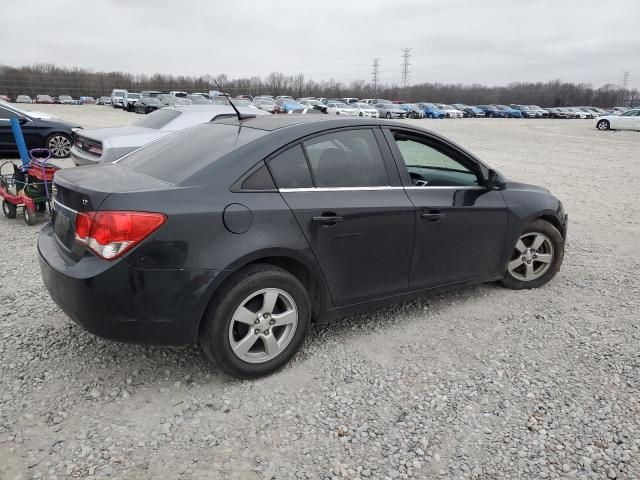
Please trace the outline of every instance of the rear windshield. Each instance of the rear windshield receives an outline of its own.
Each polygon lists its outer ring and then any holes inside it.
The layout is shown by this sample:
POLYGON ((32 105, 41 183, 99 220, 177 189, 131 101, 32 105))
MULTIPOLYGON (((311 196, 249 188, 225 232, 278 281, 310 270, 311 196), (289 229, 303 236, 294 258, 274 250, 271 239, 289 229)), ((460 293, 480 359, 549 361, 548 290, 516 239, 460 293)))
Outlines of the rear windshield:
POLYGON ((155 129, 160 129, 166 126, 170 122, 182 114, 181 112, 173 109, 162 109, 146 115, 135 121, 132 124, 137 126, 155 129))
POLYGON ((249 142, 266 134, 266 131, 244 127, 240 128, 234 125, 208 123, 195 126, 170 135, 137 150, 117 161, 119 165, 130 170, 174 184, 182 182, 200 171, 204 168, 233 150, 249 142))

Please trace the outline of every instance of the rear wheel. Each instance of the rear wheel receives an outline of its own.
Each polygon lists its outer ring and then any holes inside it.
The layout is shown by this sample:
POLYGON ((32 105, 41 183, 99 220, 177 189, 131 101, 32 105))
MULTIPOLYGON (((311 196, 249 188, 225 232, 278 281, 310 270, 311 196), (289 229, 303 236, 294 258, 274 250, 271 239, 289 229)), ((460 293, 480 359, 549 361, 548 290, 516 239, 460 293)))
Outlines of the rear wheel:
POLYGON ((53 157, 56 158, 65 158, 69 156, 72 144, 70 137, 65 134, 60 133, 56 133, 49 136, 46 141, 46 148, 50 150, 53 157))
POLYGON ((604 131, 610 129, 610 124, 608 120, 602 120, 598 121, 596 126, 598 130, 604 131))
POLYGON ((506 274, 502 281, 503 285, 512 289, 526 289, 537 288, 549 282, 559 270, 564 256, 564 240, 558 230, 551 224, 543 220, 536 220, 526 228, 516 243, 509 261, 506 274))
POLYGON ((23 211, 23 216, 24 220, 27 225, 32 226, 36 224, 37 223, 37 219, 36 212, 24 206, 23 211))
POLYGON ((391 119, 392 117, 391 113, 389 111, 386 115, 387 120, 388 119, 391 119))
POLYGON ((298 350, 304 341, 310 323, 310 311, 308 295, 302 283, 287 271, 268 264, 255 264, 234 275, 215 297, 205 315, 199 337, 199 344, 204 354, 219 365, 226 373, 241 378, 254 378, 270 374, 285 365, 298 350))
POLYGON ((3 200, 3 212, 6 217, 10 219, 12 219, 16 218, 16 216, 17 208, 15 204, 10 203, 6 200, 3 200))

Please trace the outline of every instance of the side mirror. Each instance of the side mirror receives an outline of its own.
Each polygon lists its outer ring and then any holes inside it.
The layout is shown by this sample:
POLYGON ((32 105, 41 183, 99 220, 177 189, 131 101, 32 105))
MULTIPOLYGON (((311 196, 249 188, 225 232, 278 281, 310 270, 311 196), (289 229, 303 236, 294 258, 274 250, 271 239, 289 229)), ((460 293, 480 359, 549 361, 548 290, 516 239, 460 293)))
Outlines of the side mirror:
POLYGON ((492 190, 499 190, 504 188, 504 183, 499 173, 492 169, 491 168, 488 172, 486 180, 486 185, 487 189, 492 190))

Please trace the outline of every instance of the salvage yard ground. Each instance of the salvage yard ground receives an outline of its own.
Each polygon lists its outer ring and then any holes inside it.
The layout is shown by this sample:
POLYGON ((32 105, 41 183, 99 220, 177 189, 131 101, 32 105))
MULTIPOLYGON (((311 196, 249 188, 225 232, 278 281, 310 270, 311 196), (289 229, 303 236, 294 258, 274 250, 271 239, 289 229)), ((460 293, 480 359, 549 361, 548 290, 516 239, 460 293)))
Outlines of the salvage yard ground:
MULTIPOLYGON (((300 353, 288 367, 270 377, 254 381, 233 381, 205 362, 196 348, 162 348, 117 344, 91 336, 69 321, 48 297, 39 274, 36 249, 37 227, 27 227, 21 219, 0 221, 0 479, 29 478, 215 479, 436 478, 528 479, 549 478, 640 478, 640 132, 597 132, 589 120, 533 120, 465 119, 461 120, 409 120, 457 141, 512 179, 544 185, 564 202, 570 220, 565 262, 556 279, 538 291, 513 291, 491 284, 430 297, 314 328, 300 353)), ((100 106, 32 105, 31 109, 51 112, 89 128, 126 124, 139 116, 100 106)))

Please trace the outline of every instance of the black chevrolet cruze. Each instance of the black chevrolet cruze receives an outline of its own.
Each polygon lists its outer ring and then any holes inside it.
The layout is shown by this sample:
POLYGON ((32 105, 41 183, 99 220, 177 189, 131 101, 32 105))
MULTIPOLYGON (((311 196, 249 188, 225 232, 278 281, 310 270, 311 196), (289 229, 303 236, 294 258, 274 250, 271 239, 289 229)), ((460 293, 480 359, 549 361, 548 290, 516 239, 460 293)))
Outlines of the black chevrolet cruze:
POLYGON ((465 149, 431 132, 407 124, 373 119, 339 119, 317 116, 282 115, 243 119, 229 118, 190 128, 148 145, 111 164, 65 169, 55 175, 54 212, 50 223, 42 229, 38 243, 43 279, 54 300, 72 319, 92 333, 115 340, 159 344, 187 344, 197 340, 205 354, 232 375, 247 378, 265 375, 284 365, 300 347, 312 320, 326 320, 426 292, 496 280, 513 289, 540 287, 553 278, 563 261, 567 219, 561 202, 544 188, 507 181, 465 149))

